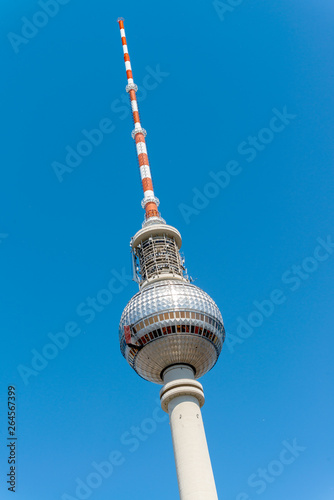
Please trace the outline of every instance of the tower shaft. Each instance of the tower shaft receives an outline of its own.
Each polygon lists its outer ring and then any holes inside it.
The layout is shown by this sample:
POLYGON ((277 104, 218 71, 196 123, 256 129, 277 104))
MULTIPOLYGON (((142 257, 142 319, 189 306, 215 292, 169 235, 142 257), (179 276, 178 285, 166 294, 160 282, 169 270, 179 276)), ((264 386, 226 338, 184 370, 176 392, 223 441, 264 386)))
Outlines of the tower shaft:
POLYGON ((194 379, 194 371, 186 365, 176 365, 165 370, 164 377, 165 384, 160 393, 162 409, 169 413, 177 475, 180 496, 180 500, 218 500, 216 488, 208 449, 201 412, 201 407, 204 403, 204 395, 202 385, 194 379))

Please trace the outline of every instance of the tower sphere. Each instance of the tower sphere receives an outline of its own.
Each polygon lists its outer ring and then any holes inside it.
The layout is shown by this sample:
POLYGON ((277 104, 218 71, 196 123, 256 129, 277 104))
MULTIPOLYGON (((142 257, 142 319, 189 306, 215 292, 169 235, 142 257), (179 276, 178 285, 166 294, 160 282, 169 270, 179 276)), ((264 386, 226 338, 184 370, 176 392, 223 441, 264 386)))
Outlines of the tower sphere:
POLYGON ((186 364, 192 367, 197 379, 210 370, 217 361, 223 345, 225 334, 221 313, 212 298, 205 292, 193 284, 185 277, 179 252, 181 241, 180 233, 174 228, 160 223, 145 227, 136 234, 132 241, 132 247, 135 257, 139 260, 141 273, 140 290, 126 305, 120 320, 119 333, 121 352, 132 368, 143 378, 158 384, 163 384, 163 373, 166 368, 175 364, 186 364), (131 329, 131 343, 126 341, 125 328, 131 329))

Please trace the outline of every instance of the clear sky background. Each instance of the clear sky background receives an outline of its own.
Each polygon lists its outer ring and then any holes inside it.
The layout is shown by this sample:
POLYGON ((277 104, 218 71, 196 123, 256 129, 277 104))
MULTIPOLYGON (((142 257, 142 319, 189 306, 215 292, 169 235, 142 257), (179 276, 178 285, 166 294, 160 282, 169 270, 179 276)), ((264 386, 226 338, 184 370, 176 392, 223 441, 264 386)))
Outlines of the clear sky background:
POLYGON ((169 425, 158 405, 159 387, 140 378, 129 367, 119 352, 118 325, 123 308, 138 288, 131 280, 129 240, 142 224, 141 187, 134 144, 130 134, 133 127, 125 89, 126 79, 117 17, 124 17, 143 125, 148 131, 147 143, 154 181, 162 216, 181 231, 187 267, 196 284, 212 295, 222 312, 228 337, 217 365, 202 380, 206 397, 203 415, 219 496, 226 500, 334 500, 333 377, 333 309, 332 287, 334 271, 333 184, 333 1, 327 0, 245 0, 216 4, 206 0, 157 2, 64 0, 41 16, 41 4, 34 0, 1 1, 1 118, 0 257, 1 287, 0 498, 14 498, 7 488, 7 387, 14 384, 17 393, 16 500, 130 500, 169 500, 179 498, 169 425), (101 126, 105 132, 93 136, 94 146, 83 142, 86 133, 101 126), (104 469, 105 479, 95 470, 104 461, 114 462, 104 469), (95 311, 87 312, 89 298, 99 301, 95 311), (81 157, 67 157, 70 148, 81 151, 81 157), (104 292, 113 277, 113 293, 104 292))

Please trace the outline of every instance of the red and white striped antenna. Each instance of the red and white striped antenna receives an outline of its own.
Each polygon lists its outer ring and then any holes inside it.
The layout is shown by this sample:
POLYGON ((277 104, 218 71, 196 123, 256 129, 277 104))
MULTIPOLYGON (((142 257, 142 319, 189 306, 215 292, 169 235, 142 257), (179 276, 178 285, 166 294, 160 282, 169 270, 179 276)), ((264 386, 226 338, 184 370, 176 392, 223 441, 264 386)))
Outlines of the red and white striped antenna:
POLYGON ((128 49, 124 26, 124 18, 118 18, 123 48, 125 65, 128 83, 126 87, 126 91, 129 92, 135 128, 132 133, 132 136, 136 143, 137 154, 138 158, 142 183, 144 194, 144 198, 142 202, 142 206, 145 210, 146 221, 154 217, 158 217, 162 221, 158 210, 159 200, 155 197, 148 157, 145 138, 147 134, 145 129, 142 128, 140 121, 138 106, 136 95, 138 88, 134 82, 128 49))

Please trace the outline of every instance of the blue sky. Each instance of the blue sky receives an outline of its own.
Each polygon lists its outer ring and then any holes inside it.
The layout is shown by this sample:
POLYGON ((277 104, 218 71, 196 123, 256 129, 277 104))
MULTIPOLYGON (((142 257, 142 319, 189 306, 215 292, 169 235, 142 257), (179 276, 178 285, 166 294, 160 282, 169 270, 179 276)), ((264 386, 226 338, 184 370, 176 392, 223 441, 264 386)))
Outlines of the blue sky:
POLYGON ((326 0, 265 0, 168 2, 81 2, 74 0, 53 3, 20 0, 1 2, 1 168, 0 222, 1 310, 0 499, 13 498, 7 488, 7 387, 14 384, 17 393, 16 500, 130 499, 164 499, 179 498, 169 425, 158 405, 159 387, 142 380, 128 367, 118 348, 118 323, 123 309, 138 287, 131 280, 129 239, 142 226, 141 189, 125 85, 126 81, 117 17, 124 17, 143 126, 148 130, 147 143, 155 187, 163 217, 181 231, 188 272, 214 299, 222 311, 228 338, 217 365, 202 380, 206 397, 203 415, 219 496, 228 500, 334 499, 333 463, 333 301, 331 291, 334 271, 333 184, 333 3, 326 0), (109 302, 102 305, 103 291, 113 277, 114 289, 109 302), (96 310, 84 316, 88 302, 96 299, 96 310), (104 133, 89 135, 99 127, 104 133), (45 351, 49 359, 38 357, 45 351))

